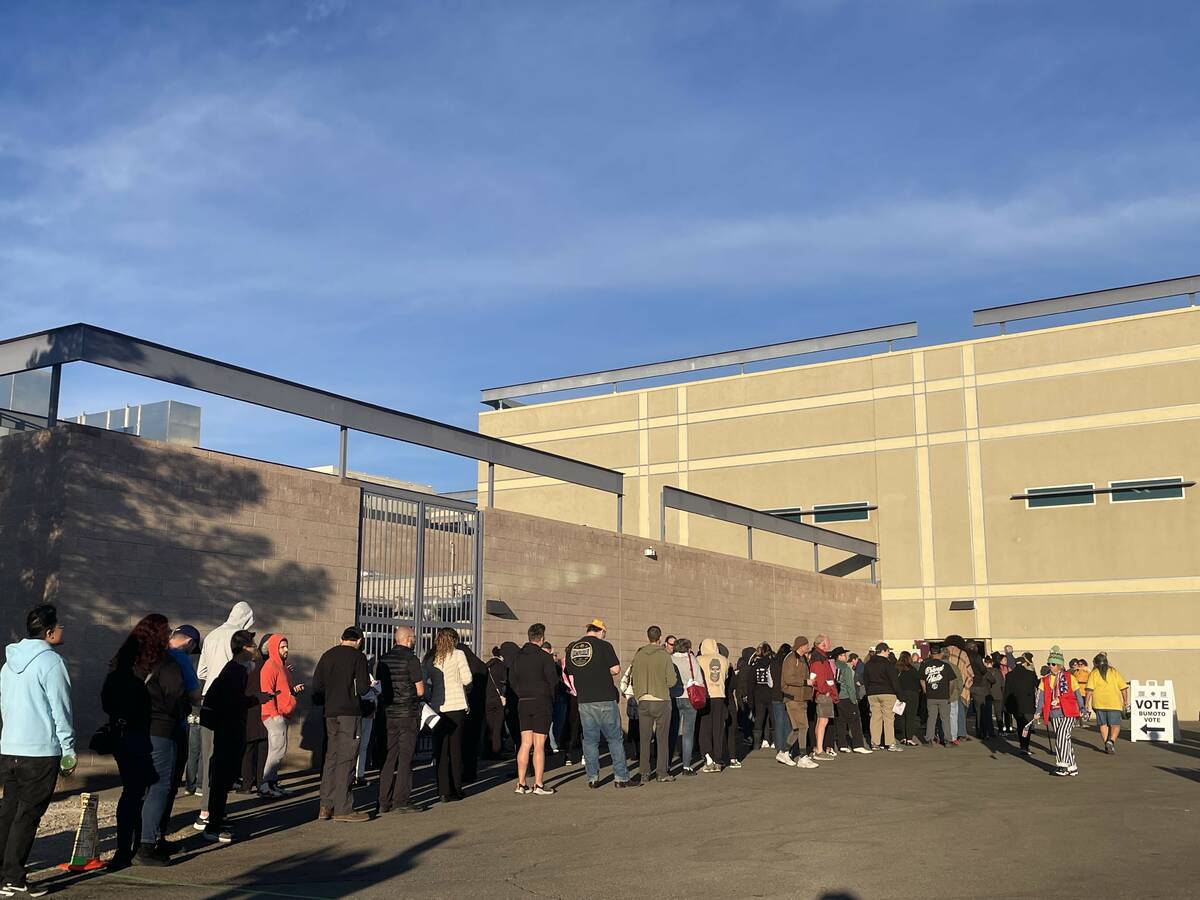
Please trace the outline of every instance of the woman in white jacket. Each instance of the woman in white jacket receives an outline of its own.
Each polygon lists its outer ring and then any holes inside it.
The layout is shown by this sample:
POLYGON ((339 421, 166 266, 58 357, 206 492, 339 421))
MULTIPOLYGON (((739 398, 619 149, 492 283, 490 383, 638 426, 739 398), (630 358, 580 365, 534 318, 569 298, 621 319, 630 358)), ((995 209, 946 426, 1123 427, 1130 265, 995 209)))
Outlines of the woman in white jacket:
MULTIPOLYGON (((705 681, 704 674, 696 657, 692 652, 690 639, 686 638, 677 638, 675 645, 675 651, 671 656, 679 677, 671 693, 675 704, 682 737, 682 774, 686 776, 696 775, 696 771, 692 766, 696 732, 697 709, 692 705, 687 688, 693 685, 703 686, 705 681)), ((672 733, 672 744, 676 736, 672 733)))
POLYGON ((424 675, 430 686, 431 705, 442 717, 434 731, 434 756, 436 760, 439 796, 444 803, 463 799, 462 780, 462 743, 468 705, 466 690, 472 683, 472 675, 465 654, 457 646, 459 639, 457 631, 451 628, 441 628, 437 633, 434 646, 424 660, 424 675))

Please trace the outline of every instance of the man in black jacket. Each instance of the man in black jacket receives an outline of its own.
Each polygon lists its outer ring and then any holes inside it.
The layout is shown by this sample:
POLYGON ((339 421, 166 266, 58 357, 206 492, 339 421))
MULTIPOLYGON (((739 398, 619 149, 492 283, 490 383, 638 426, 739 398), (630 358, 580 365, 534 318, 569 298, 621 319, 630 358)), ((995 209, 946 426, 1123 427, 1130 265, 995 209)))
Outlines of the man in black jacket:
POLYGON ((899 686, 896 663, 888 655, 890 649, 886 643, 880 642, 875 649, 875 655, 864 665, 863 680, 871 710, 871 728, 872 742, 876 747, 883 745, 889 752, 903 752, 895 740, 894 717, 893 708, 898 700, 899 686))
POLYGON ((1038 678, 1028 666, 1028 662, 1023 656, 1016 660, 1015 666, 1009 670, 1004 682, 1004 708, 1016 721, 1016 729, 1020 736, 1020 749, 1023 754, 1029 755, 1030 733, 1025 732, 1025 727, 1033 717, 1036 706, 1036 695, 1038 684, 1038 678))
POLYGON ((518 784, 515 793, 549 795, 555 792, 553 788, 546 788, 543 783, 545 763, 545 743, 551 724, 553 698, 558 684, 557 669, 551 656, 542 649, 545 637, 545 626, 537 622, 528 628, 528 642, 521 648, 513 664, 510 684, 519 699, 518 712, 521 742, 517 757, 518 784), (531 752, 533 757, 534 784, 531 789, 524 783, 531 752))
POLYGON ((208 800, 208 820, 198 819, 195 827, 203 826, 204 837, 212 842, 229 843, 233 840, 232 834, 225 826, 225 811, 228 795, 240 770, 245 741, 247 715, 249 710, 261 704, 269 695, 258 692, 246 693, 249 677, 247 667, 256 651, 255 634, 249 631, 237 629, 230 639, 232 657, 213 681, 203 699, 201 718, 214 737, 208 800))
POLYGON ((354 812, 351 785, 357 762, 362 711, 361 697, 368 692, 371 685, 366 659, 361 650, 364 634, 357 628, 352 626, 344 630, 340 643, 325 652, 317 663, 312 686, 314 704, 324 707, 327 745, 322 774, 319 818, 351 822, 367 821, 369 814, 354 812))
POLYGON ((420 701, 424 694, 424 685, 420 664, 414 652, 415 636, 412 628, 400 625, 394 632, 394 646, 378 660, 377 675, 381 685, 379 700, 386 738, 386 753, 380 774, 378 812, 381 816, 395 809, 404 812, 422 811, 423 807, 410 802, 412 778, 412 760, 419 731, 420 701))
POLYGON ((783 643, 772 658, 769 666, 772 685, 770 689, 772 716, 774 731, 774 743, 777 753, 784 753, 788 751, 788 742, 791 726, 782 692, 782 666, 791 650, 790 644, 783 643))
POLYGON ((492 647, 491 659, 487 663, 488 680, 486 686, 485 715, 488 739, 487 758, 498 759, 502 756, 506 698, 508 683, 508 667, 501 655, 500 647, 492 647))

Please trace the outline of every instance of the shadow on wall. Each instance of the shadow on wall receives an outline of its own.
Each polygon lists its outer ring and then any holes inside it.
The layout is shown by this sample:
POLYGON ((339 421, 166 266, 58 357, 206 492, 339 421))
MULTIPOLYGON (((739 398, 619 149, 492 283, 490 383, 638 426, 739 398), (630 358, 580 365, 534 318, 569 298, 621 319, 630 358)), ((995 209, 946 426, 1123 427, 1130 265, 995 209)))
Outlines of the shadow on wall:
MULTIPOLYGON (((24 613, 38 602, 57 604, 67 637, 62 650, 73 680, 77 739, 82 750, 102 717, 97 696, 111 656, 134 624, 147 613, 162 612, 173 625, 191 622, 204 634, 225 620, 232 604, 245 599, 255 610, 257 632, 283 631, 324 606, 333 589, 326 569, 282 558, 273 535, 286 534, 286 523, 254 517, 270 494, 261 468, 83 426, 61 425, 53 430, 11 435, 0 440, 0 614, 9 640, 24 638, 24 613)), ((315 661, 299 651, 291 660, 299 680, 307 682, 315 661)))

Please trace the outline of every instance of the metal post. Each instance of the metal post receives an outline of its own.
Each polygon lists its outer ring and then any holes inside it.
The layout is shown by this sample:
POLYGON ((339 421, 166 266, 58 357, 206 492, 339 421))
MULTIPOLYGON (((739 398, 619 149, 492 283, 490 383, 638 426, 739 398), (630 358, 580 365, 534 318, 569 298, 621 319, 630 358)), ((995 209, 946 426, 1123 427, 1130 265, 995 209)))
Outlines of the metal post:
POLYGON ((819 556, 819 544, 814 542, 813 547, 813 564, 814 572, 820 573, 819 556))
POLYGON ((1197 306, 1196 299, 1197 295, 1194 291, 1188 294, 1189 298, 1189 306, 1197 306))
POLYGON ((414 630, 417 636, 417 649, 424 648, 423 598, 424 588, 425 562, 426 516, 426 506, 424 502, 417 502, 413 603, 414 630))
POLYGON ((618 494, 616 497, 616 532, 619 534, 623 533, 623 495, 618 494))
POLYGON ((494 508, 494 463, 489 462, 487 472, 487 504, 488 508, 494 508))
POLYGON ((747 559, 753 560, 753 526, 747 526, 747 559))
POLYGON ((660 541, 666 543, 666 532, 667 528, 666 519, 666 509, 665 494, 660 490, 660 541))
POLYGON ((348 428, 341 425, 339 437, 339 465, 338 469, 340 478, 345 478, 347 473, 348 437, 348 428))
POLYGON ((877 575, 877 560, 872 558, 870 565, 870 578, 872 584, 878 584, 877 575))
POLYGON ((56 364, 51 367, 51 376, 49 400, 47 416, 47 427, 54 427, 58 421, 58 416, 61 381, 61 373, 62 369, 61 364, 56 364))
POLYGON ((1006 322, 1000 322, 1000 332, 999 330, 1000 335, 1006 335, 1006 322))

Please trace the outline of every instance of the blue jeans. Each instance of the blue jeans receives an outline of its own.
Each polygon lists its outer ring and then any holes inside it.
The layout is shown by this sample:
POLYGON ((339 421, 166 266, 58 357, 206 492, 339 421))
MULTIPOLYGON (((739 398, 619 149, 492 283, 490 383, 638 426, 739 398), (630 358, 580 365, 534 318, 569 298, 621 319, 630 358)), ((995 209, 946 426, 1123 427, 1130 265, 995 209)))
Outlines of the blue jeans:
POLYGON ((614 774, 617 781, 628 781, 630 776, 626 761, 624 743, 618 707, 616 701, 578 703, 582 735, 583 756, 588 780, 593 782, 599 779, 599 743, 602 736, 606 741, 612 761, 614 774))
POLYGON ((201 749, 201 729, 199 724, 187 726, 188 736, 187 740, 188 752, 184 780, 186 789, 193 792, 199 788, 201 782, 200 775, 201 749))
POLYGON ((162 737, 150 735, 151 754, 150 758, 154 772, 143 803, 141 821, 141 843, 145 846, 153 846, 158 839, 161 821, 171 794, 177 748, 177 740, 171 737, 162 737))
POLYGON ((682 765, 688 768, 692 766, 696 728, 697 710, 693 707, 689 698, 685 695, 674 699, 676 719, 679 724, 679 731, 671 730, 671 743, 674 744, 676 738, 681 732, 682 738, 682 765))
POLYGON ((789 748, 789 738, 791 730, 791 725, 786 708, 786 704, 782 701, 773 701, 771 706, 774 725, 775 745, 778 752, 786 752, 789 748))
POLYGON ((958 739, 961 735, 965 734, 965 709, 960 699, 956 698, 952 698, 949 702, 949 714, 948 718, 949 730, 949 735, 945 736, 948 741, 952 741, 958 739))

